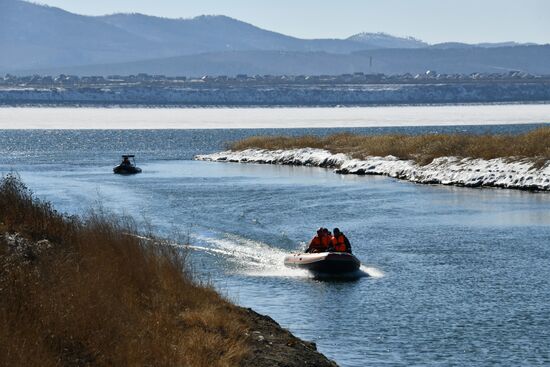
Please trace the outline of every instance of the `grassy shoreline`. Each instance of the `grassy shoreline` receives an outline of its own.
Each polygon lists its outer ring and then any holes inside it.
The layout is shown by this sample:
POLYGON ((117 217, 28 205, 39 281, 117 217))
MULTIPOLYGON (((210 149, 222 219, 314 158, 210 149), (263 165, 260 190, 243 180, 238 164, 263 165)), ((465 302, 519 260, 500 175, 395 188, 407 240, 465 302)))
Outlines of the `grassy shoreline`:
POLYGON ((91 365, 167 365, 216 366, 237 365, 249 352, 245 337, 246 323, 235 307, 218 295, 213 289, 196 284, 186 270, 184 259, 180 253, 159 241, 143 241, 127 233, 138 233, 131 220, 111 217, 100 213, 91 213, 84 218, 67 217, 55 211, 50 204, 36 199, 15 176, 7 176, 0 184, 0 225, 3 235, 0 240, 0 364, 27 366, 91 365))
POLYGON ((162 241, 140 237, 134 221, 91 211, 84 217, 69 217, 59 213, 48 203, 35 198, 16 176, 10 175, 0 179, 0 365, 21 366, 242 366, 268 367, 276 361, 288 366, 302 365, 306 362, 320 366, 336 366, 316 351, 315 345, 299 340, 270 319, 234 305, 219 295, 212 287, 198 283, 188 270, 185 254, 162 241))
POLYGON ((347 133, 337 134, 325 137, 307 136, 294 137, 284 136, 256 136, 232 143, 229 148, 234 151, 239 151, 250 149, 283 150, 305 148, 315 148, 327 150, 334 154, 341 153, 349 155, 353 158, 362 159, 371 156, 387 156, 391 155, 406 160, 413 160, 422 165, 430 163, 436 158, 452 156, 464 158, 479 158, 487 160, 497 158, 524 159, 528 158, 539 166, 550 159, 550 127, 543 127, 526 133, 517 135, 500 134, 486 135, 460 134, 434 134, 412 135, 397 134, 379 135, 356 135, 347 133))

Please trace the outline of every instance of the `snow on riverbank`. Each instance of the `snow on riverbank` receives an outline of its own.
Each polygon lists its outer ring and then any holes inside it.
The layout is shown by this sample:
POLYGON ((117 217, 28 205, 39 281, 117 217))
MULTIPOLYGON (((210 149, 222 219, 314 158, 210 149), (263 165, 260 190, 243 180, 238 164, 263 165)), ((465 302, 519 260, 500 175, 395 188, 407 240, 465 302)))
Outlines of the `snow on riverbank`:
POLYGON ((240 151, 228 151, 206 155, 198 155, 194 159, 207 161, 272 164, 313 166, 331 168, 340 174, 379 175, 384 175, 417 183, 453 185, 472 187, 498 187, 516 189, 550 191, 550 161, 541 168, 537 168, 528 160, 512 160, 501 158, 488 160, 467 158, 445 157, 435 159, 432 163, 422 166, 411 160, 401 160, 393 156, 383 157, 369 157, 363 160, 353 159, 344 154, 333 154, 328 151, 319 149, 304 148, 289 150, 271 150, 251 149, 240 151))

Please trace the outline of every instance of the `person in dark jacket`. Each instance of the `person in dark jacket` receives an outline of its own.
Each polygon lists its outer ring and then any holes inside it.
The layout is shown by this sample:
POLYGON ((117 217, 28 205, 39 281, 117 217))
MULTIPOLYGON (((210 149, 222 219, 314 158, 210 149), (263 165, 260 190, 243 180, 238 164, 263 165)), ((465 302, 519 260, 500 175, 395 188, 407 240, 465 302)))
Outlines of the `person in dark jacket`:
POLYGON ((343 252, 352 253, 351 246, 351 245, 348 239, 339 229, 340 228, 334 228, 333 231, 333 236, 331 240, 331 245, 332 249, 336 252, 343 252))

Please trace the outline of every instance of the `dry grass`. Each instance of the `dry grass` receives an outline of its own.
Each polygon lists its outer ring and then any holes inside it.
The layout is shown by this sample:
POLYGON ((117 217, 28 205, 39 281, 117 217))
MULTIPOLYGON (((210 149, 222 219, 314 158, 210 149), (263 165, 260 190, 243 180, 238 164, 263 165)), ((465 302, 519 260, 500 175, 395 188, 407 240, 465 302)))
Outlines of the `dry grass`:
POLYGON ((233 150, 242 150, 251 148, 272 149, 317 148, 326 149, 334 153, 345 153, 359 159, 369 156, 385 156, 392 155, 402 159, 412 159, 422 164, 430 163, 435 157, 452 156, 490 159, 502 157, 529 158, 539 162, 550 160, 550 127, 543 127, 527 133, 518 135, 482 135, 460 134, 392 135, 368 135, 338 134, 323 138, 312 136, 291 137, 279 136, 274 137, 262 136, 253 137, 234 143, 229 147, 233 150))
POLYGON ((7 176, 0 181, 0 235, 5 232, 18 233, 33 241, 47 239, 53 245, 48 249, 38 250, 33 242, 22 251, 14 251, 4 236, 0 236, 0 366, 236 366, 248 353, 249 348, 245 339, 246 323, 235 306, 224 300, 211 288, 197 285, 186 271, 181 253, 159 242, 143 240, 126 234, 137 232, 131 220, 123 220, 92 212, 85 218, 68 218, 56 212, 49 204, 36 199, 16 176, 7 176))

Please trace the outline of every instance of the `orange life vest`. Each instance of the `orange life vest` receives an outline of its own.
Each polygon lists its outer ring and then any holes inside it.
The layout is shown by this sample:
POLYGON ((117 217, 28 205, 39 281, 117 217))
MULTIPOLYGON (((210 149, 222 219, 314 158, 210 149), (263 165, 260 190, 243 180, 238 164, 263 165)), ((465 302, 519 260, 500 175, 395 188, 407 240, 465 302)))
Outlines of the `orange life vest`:
POLYGON ((336 252, 345 252, 347 251, 347 247, 345 241, 345 236, 342 234, 340 234, 336 237, 332 237, 332 246, 336 252))
POLYGON ((311 241, 309 246, 310 250, 321 252, 329 248, 330 242, 330 237, 324 235, 320 237, 319 236, 315 236, 311 241))

